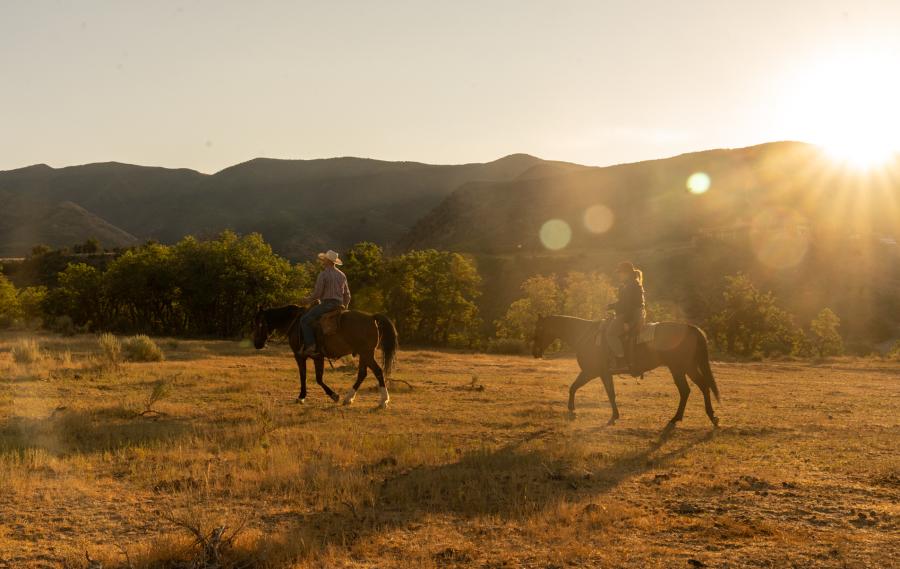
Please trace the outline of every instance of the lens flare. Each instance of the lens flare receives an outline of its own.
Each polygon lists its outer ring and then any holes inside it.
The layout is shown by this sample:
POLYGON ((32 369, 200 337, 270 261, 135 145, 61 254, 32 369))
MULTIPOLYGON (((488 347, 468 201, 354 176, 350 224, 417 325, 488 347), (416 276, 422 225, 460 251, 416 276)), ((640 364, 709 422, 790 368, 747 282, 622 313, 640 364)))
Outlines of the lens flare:
POLYGON ((570 242, 572 235, 572 231, 568 223, 559 219, 551 219, 543 224, 539 234, 541 242, 546 249, 553 250, 559 250, 565 248, 570 242))
POLYGON ((602 204, 597 204, 588 208, 585 212, 583 218, 583 222, 586 229, 590 232, 596 234, 600 234, 605 233, 611 229, 614 223, 614 214, 609 208, 602 204))
POLYGON ((752 221, 750 236, 753 251, 760 262, 772 269, 788 269, 799 265, 806 256, 810 244, 808 223, 803 217, 793 211, 778 209, 770 209, 757 214, 752 221))
POLYGON ((711 184, 711 179, 705 172, 697 172, 689 176, 686 183, 687 188, 691 194, 699 195, 708 191, 711 184))

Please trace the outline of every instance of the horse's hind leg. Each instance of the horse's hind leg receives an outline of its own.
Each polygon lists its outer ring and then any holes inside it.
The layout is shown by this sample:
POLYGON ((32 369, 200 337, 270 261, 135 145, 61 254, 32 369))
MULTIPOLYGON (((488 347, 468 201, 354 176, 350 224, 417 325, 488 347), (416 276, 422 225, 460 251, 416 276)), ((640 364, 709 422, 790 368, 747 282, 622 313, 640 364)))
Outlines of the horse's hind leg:
POLYGON ((323 379, 324 375, 324 357, 318 357, 314 359, 314 364, 316 376, 316 381, 323 389, 328 396, 335 402, 339 401, 340 397, 329 386, 325 384, 323 379))
MULTIPOLYGON (((390 400, 390 396, 384 380, 383 370, 377 362, 373 351, 365 358, 367 367, 372 370, 378 381, 380 392, 380 397, 379 408, 386 408, 390 400)), ((361 354, 361 363, 364 357, 361 354)))
POLYGON ((693 382, 699 386, 704 397, 704 401, 706 413, 713 425, 717 427, 719 423, 719 419, 715 414, 712 406, 710 394, 710 388, 703 375, 697 369, 689 371, 688 374, 693 382))
POLYGON ((306 378, 307 380, 306 358, 299 355, 296 351, 294 354, 296 362, 298 366, 300 378, 300 392, 297 399, 298 403, 305 403, 307 393, 306 378))
POLYGON ((348 405, 352 404, 359 388, 364 380, 367 376, 367 367, 362 357, 360 357, 359 361, 357 378, 351 389, 346 394, 343 400, 343 405, 348 405))
POLYGON ((679 392, 680 398, 679 405, 675 415, 669 422, 673 425, 682 420, 689 395, 691 390, 685 377, 685 372, 680 370, 671 370, 675 384, 679 392))

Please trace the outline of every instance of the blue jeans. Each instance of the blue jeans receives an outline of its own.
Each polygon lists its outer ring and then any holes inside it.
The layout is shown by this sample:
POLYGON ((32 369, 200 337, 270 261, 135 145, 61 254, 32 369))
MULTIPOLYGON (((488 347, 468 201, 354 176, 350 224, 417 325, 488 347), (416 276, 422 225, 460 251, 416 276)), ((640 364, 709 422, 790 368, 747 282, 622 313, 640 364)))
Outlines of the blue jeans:
POLYGON ((303 336, 305 346, 310 347, 316 345, 314 329, 313 326, 320 317, 326 313, 338 308, 342 302, 334 299, 326 299, 319 304, 312 306, 300 319, 300 324, 303 336))

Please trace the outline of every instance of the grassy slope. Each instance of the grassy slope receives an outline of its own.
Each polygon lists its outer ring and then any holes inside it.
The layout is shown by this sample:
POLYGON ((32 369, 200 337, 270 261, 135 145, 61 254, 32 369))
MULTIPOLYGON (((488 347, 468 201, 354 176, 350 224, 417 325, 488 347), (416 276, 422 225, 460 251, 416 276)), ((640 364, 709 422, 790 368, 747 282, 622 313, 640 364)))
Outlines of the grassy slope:
MULTIPOLYGON (((191 555, 190 535, 171 520, 208 528, 245 524, 232 555, 266 561, 268 566, 433 567, 687 566, 690 558, 712 566, 765 566, 888 567, 900 556, 900 461, 896 450, 900 426, 900 364, 844 360, 820 366, 788 363, 714 365, 723 394, 721 430, 711 432, 696 389, 683 424, 667 439, 659 432, 676 407, 676 393, 670 378, 658 371, 642 381, 620 380, 617 386, 623 418, 616 427, 603 428, 609 412, 599 383, 583 388, 575 421, 565 418, 565 398, 577 366, 567 357, 541 361, 512 357, 403 351, 397 377, 413 384, 413 391, 398 383, 388 412, 372 412, 378 394, 364 389, 352 408, 334 406, 313 383, 306 407, 291 402, 296 390, 296 369, 284 345, 258 353, 244 345, 222 342, 160 342, 169 357, 163 364, 126 364, 117 372, 97 372, 93 337, 40 339, 49 357, 31 368, 13 365, 9 349, 18 339, 6 334, 0 342, 0 567, 81 566, 85 550, 111 567, 126 563, 120 545, 138 568, 191 555), (171 393, 154 407, 164 415, 135 415, 158 378, 171 383, 171 393)), ((327 373, 327 380, 342 391, 351 383, 351 369, 327 373)))

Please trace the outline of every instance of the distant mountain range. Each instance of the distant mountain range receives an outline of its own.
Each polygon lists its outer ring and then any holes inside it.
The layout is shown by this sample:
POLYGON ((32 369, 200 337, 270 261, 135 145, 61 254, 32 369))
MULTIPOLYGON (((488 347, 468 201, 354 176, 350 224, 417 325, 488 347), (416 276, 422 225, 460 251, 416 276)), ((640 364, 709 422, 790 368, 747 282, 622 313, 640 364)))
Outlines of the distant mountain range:
POLYGON ((536 166, 567 166, 518 153, 486 164, 433 165, 411 162, 392 162, 355 158, 308 160, 255 159, 209 175, 186 169, 171 169, 114 163, 101 163, 55 169, 43 164, 0 173, 0 256, 23 255, 34 245, 69 246, 95 236, 105 247, 125 247, 150 239, 172 243, 187 234, 208 236, 229 228, 241 233, 260 232, 280 253, 296 259, 327 247, 340 250, 364 239, 387 245, 397 242, 422 218, 460 186, 472 181, 497 182, 516 179, 536 166))
POLYGON ((299 160, 255 159, 209 175, 190 170, 101 163, 55 169, 43 164, 0 173, 0 256, 23 255, 34 245, 68 246, 95 236, 105 247, 125 247, 151 239, 172 243, 188 233, 204 237, 230 228, 240 233, 259 232, 283 255, 297 259, 327 247, 342 250, 361 240, 374 241, 395 250, 435 247, 485 254, 500 254, 543 250, 538 233, 547 219, 563 219, 573 231, 568 250, 607 248, 631 249, 689 240, 702 233, 736 231, 759 223, 759 215, 790 216, 791 223, 839 226, 844 233, 873 233, 897 239, 900 178, 872 177, 865 181, 838 169, 812 145, 784 142, 730 150, 713 150, 657 160, 599 168, 545 160, 519 153, 485 164, 443 165, 350 158, 299 160), (695 196, 684 188, 689 175, 703 171, 712 181, 708 192, 695 196), (598 204, 610 227, 592 233, 585 224, 584 213, 598 204))

